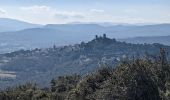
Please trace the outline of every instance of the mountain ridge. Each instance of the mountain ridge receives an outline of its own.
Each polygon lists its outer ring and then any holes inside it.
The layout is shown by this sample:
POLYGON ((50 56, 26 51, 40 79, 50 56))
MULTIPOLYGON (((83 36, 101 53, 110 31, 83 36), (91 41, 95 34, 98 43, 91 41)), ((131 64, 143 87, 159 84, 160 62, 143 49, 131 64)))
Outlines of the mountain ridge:
POLYGON ((15 31, 22 30, 28 28, 41 27, 41 25, 37 24, 27 23, 29 22, 21 21, 16 19, 6 18, 0 18, 0 32, 15 31))
POLYGON ((145 36, 141 37, 127 38, 123 39, 119 39, 117 40, 122 41, 130 43, 134 43, 137 44, 135 43, 142 44, 147 43, 151 44, 154 43, 158 43, 168 45, 170 45, 170 40, 169 42, 170 38, 170 35, 166 35, 168 36, 147 36, 149 37, 145 36))

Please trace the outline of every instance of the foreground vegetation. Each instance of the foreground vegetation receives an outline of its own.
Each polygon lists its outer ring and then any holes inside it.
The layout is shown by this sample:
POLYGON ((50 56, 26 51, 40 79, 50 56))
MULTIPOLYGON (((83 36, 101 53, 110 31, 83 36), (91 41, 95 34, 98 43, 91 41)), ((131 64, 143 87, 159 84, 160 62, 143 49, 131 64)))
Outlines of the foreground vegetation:
POLYGON ((3 91, 1 91, 0 96, 0 100, 163 100, 169 100, 170 98, 170 66, 166 58, 166 54, 164 49, 161 49, 159 59, 154 59, 154 60, 147 57, 143 58, 144 59, 128 60, 124 61, 118 65, 114 69, 110 68, 105 65, 102 65, 100 69, 95 72, 82 76, 76 74, 69 76, 63 76, 59 77, 56 79, 52 79, 50 88, 45 88, 41 89, 39 88, 34 84, 29 83, 25 85, 18 86, 14 88, 9 88, 3 91))

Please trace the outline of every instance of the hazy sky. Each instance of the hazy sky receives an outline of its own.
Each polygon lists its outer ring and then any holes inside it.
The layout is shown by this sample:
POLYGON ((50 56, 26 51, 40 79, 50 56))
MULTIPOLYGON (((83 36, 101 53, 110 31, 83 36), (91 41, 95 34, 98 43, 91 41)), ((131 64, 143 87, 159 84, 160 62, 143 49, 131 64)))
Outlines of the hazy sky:
POLYGON ((17 19, 33 23, 45 24, 50 23, 59 23, 80 22, 103 22, 124 23, 170 23, 170 0, 0 0, 0 17, 5 17, 10 18, 17 19))

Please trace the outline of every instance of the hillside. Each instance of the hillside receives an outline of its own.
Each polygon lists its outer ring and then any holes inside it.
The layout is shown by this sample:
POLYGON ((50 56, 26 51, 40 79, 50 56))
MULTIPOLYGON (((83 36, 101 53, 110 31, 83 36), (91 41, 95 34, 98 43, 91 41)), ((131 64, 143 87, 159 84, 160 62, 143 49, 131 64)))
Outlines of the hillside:
POLYGON ((49 81, 53 78, 60 75, 69 75, 75 73, 82 75, 95 70, 98 69, 98 65, 102 65, 105 64, 111 67, 113 67, 119 62, 123 60, 128 58, 131 59, 136 58, 140 58, 147 54, 149 56, 153 58, 154 59, 158 57, 153 55, 159 53, 159 49, 162 48, 166 48, 167 51, 170 52, 170 47, 159 44, 132 44, 123 42, 119 42, 114 39, 107 38, 104 34, 104 36, 97 36, 92 40, 86 43, 82 42, 81 44, 78 44, 60 47, 53 46, 52 48, 43 49, 23 50, 18 51, 10 53, 2 54, 0 56, 0 67, 2 71, 11 72, 13 72, 13 75, 16 75, 15 79, 2 79, 0 83, 1 88, 18 84, 22 84, 26 82, 32 81, 37 83, 40 86, 49 86, 49 81))
MULTIPOLYGON (((21 48, 25 49, 36 48, 45 48, 53 45, 54 44, 57 46, 71 45, 79 43, 82 41, 88 42, 88 41, 92 40, 94 35, 101 35, 106 32, 108 36, 112 38, 127 38, 141 36, 166 36, 170 35, 170 24, 166 24, 146 25, 141 26, 133 25, 118 25, 104 26, 96 24, 50 24, 44 26, 40 28, 30 28, 22 30, 10 32, 1 32, 0 35, 0 46, 1 48, 0 53, 5 53, 13 51, 20 50, 21 48)), ((161 42, 165 40, 160 39, 160 40, 155 42, 162 43, 165 45, 167 45, 169 41, 163 42, 161 42)), ((17 26, 19 25, 15 25, 13 26, 17 26)))
POLYGON ((29 83, 24 85, 16 86, 18 87, 9 88, 5 90, 0 92, 0 99, 5 100, 11 100, 15 99, 20 100, 169 100, 170 98, 170 66, 168 61, 167 63, 165 51, 161 49, 159 57, 161 58, 158 60, 155 59, 153 60, 149 59, 151 58, 127 60, 123 62, 122 62, 114 68, 111 68, 104 66, 92 73, 90 73, 84 76, 79 76, 81 75, 74 74, 70 76, 61 76, 57 78, 52 79, 50 88, 42 88, 44 89, 39 88, 34 84, 29 83))

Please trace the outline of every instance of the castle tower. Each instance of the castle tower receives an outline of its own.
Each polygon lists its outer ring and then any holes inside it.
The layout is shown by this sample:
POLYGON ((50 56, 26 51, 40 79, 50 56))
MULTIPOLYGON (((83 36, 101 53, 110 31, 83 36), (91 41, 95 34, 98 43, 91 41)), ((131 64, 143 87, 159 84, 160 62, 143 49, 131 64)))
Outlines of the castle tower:
POLYGON ((96 34, 95 39, 98 39, 98 35, 97 36, 96 34))
POLYGON ((104 35, 103 33, 103 38, 106 39, 107 38, 105 33, 104 35))

